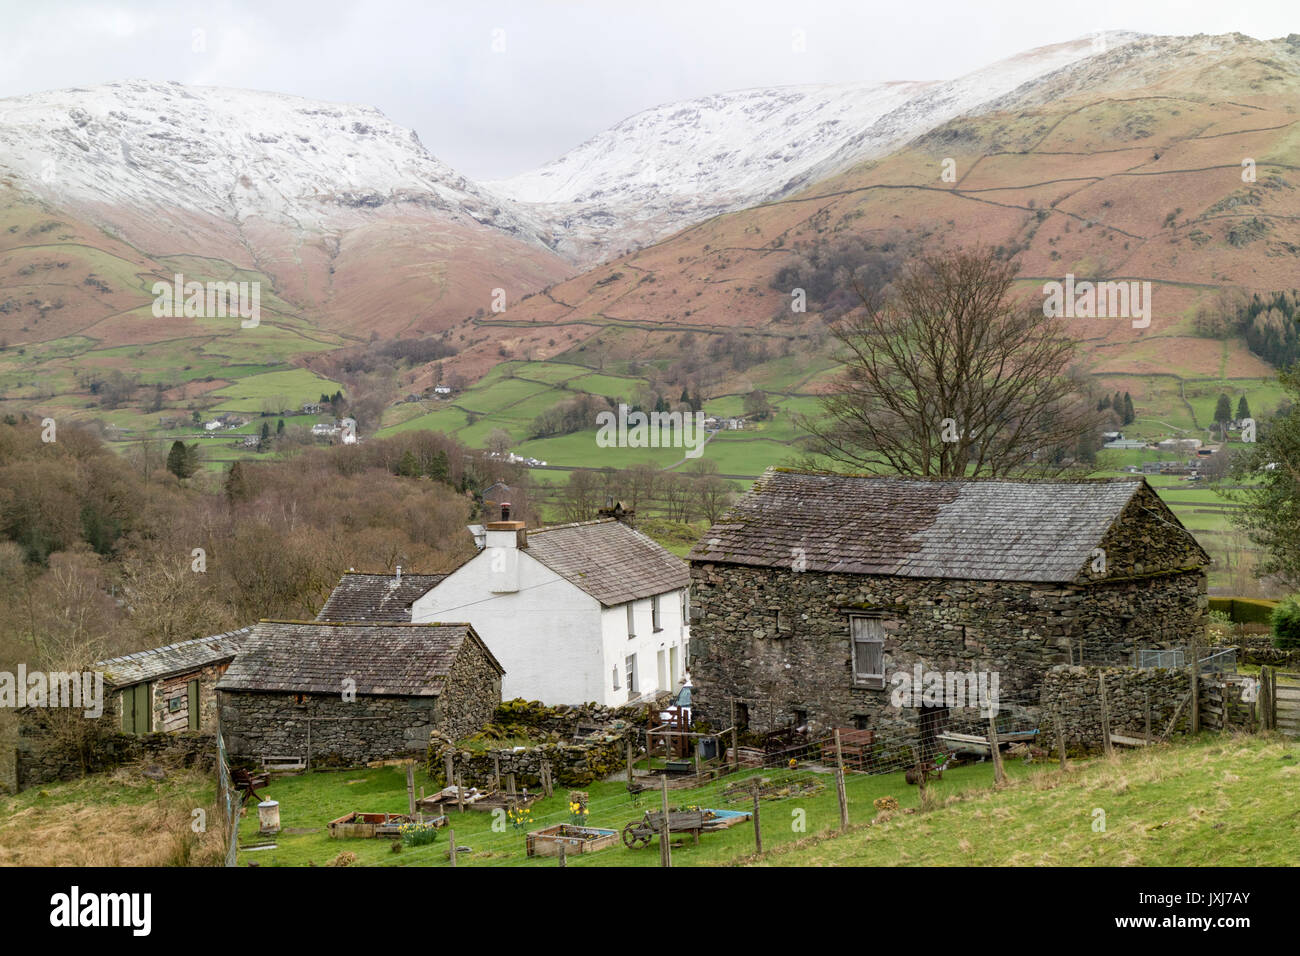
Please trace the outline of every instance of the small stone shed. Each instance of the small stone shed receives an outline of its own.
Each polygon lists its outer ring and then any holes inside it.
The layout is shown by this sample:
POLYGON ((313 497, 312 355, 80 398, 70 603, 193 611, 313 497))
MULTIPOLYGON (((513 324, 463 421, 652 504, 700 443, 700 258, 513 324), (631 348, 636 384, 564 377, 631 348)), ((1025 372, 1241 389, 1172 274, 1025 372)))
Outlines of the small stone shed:
POLYGON ((854 726, 894 736, 940 732, 947 715, 892 705, 893 678, 902 670, 998 673, 1001 698, 1036 699, 1047 671, 1058 665, 1131 663, 1135 648, 1184 645, 1195 631, 1203 634, 1209 557, 1144 480, 1026 481, 954 481, 770 471, 691 550, 692 664, 697 713, 717 726, 728 726, 731 702, 755 732, 798 723, 815 730, 854 726))
POLYGON ((96 667, 105 672, 105 681, 112 693, 106 707, 123 732, 133 734, 192 731, 213 732, 216 726, 216 685, 250 633, 249 627, 96 662, 96 667))
POLYGON ((344 573, 316 617, 318 621, 384 622, 410 622, 412 618, 411 604, 444 579, 446 574, 408 574, 399 567, 391 574, 378 574, 349 571, 344 573))
POLYGON ((454 740, 475 732, 490 721, 500 701, 502 668, 469 624, 364 623, 264 621, 253 627, 240 653, 217 686, 222 731, 231 757, 255 762, 267 757, 300 759, 307 765, 350 765, 423 753, 434 729, 454 740))

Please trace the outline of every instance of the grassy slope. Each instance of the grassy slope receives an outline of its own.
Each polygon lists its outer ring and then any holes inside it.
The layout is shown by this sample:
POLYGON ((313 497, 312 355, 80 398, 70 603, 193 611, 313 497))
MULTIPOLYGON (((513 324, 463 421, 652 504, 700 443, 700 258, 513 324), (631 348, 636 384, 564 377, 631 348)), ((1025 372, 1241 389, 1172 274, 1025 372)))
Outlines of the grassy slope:
POLYGON ((992 865, 1289 866, 1297 864, 1294 848, 1300 840, 1300 741, 1279 737, 1205 737, 1191 743, 1160 747, 1074 765, 1063 777, 1057 769, 1044 767, 1001 788, 946 799, 942 808, 929 813, 903 814, 835 838, 810 840, 766 857, 762 863, 785 866, 910 865, 992 865), (1094 810, 1105 812, 1105 832, 1093 832, 1094 810))
POLYGON ((0 866, 31 866, 218 865, 223 856, 215 798, 215 783, 211 774, 172 770, 162 782, 142 777, 139 766, 132 766, 75 780, 32 788, 14 796, 0 796, 0 866), (198 836, 192 831, 195 809, 206 814, 207 832, 198 836))

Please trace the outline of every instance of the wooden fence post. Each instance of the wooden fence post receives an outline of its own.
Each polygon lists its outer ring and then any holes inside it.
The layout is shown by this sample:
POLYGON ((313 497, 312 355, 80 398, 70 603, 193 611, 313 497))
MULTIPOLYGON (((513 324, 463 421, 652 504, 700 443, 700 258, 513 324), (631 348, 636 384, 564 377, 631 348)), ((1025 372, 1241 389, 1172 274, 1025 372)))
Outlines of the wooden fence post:
POLYGON ((731 729, 733 760, 733 770, 738 772, 739 766, 738 733, 736 723, 736 707, 734 698, 730 701, 731 719, 731 729))
POLYGON ((666 772, 661 778, 662 809, 663 815, 662 826, 660 836, 660 844, 661 866, 666 867, 671 867, 670 827, 669 819, 668 784, 666 772))
POLYGON ((450 851, 450 864, 453 868, 457 866, 457 849, 454 829, 450 829, 448 834, 450 851))
POLYGON ((632 790, 634 782, 634 746, 631 736, 627 740, 627 785, 629 790, 632 790))
POLYGON ((760 819, 760 786, 758 778, 755 778, 752 785, 753 805, 753 817, 756 853, 761 855, 763 851, 762 847, 762 843, 760 819))
POLYGON ((995 785, 1004 783, 1007 778, 1002 764, 1000 751, 998 745, 998 739, 995 716, 990 712, 989 721, 989 736, 988 736, 995 776, 995 785))
POLYGON ((847 801, 845 774, 841 743, 840 732, 838 728, 834 731, 837 764, 836 775, 837 794, 839 802, 841 829, 847 829, 849 823, 847 801))
POLYGON ((408 811, 410 816, 414 818, 416 811, 416 803, 414 783, 414 762, 409 762, 406 768, 406 779, 408 795, 408 811))
POLYGON ((1067 764, 1066 743, 1059 711, 1056 711, 1053 716, 1058 750, 1059 754, 1060 768, 1063 771, 1067 769, 1067 764))
POLYGON ((1104 673, 1100 673, 1099 678, 1099 683, 1103 747, 1104 752, 1107 757, 1113 755, 1113 744, 1111 740, 1111 735, 1106 686, 1104 673))
POLYGON ((463 814, 465 811, 465 798, 463 782, 463 778, 461 774, 457 774, 456 782, 459 810, 463 814))
POLYGON ((445 786, 449 787, 453 785, 454 781, 454 775, 453 756, 452 752, 449 748, 444 755, 445 781, 445 786))
POLYGON ((565 842, 561 841, 559 843, 558 865, 562 868, 567 866, 565 842))
POLYGON ((1200 705, 1199 682, 1199 650, 1195 630, 1192 630, 1190 649, 1190 689, 1192 694, 1191 701, 1191 733, 1196 735, 1200 730, 1200 705))

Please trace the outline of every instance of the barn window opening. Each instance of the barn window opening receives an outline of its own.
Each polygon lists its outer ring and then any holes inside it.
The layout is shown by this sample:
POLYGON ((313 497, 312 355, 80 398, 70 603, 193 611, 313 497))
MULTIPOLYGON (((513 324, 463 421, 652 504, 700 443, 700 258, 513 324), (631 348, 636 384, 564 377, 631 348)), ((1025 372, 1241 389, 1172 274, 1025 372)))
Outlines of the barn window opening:
POLYGON ((877 617, 853 616, 850 619, 851 641, 851 661, 854 685, 874 689, 883 689, 885 684, 883 657, 884 635, 883 622, 877 617))

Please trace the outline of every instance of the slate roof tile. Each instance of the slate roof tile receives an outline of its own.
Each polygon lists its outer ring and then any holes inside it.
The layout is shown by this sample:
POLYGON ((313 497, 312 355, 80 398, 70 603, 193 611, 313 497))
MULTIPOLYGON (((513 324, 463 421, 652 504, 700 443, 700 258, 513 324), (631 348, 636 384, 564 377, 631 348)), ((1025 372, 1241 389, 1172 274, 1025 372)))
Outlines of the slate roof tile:
MULTIPOLYGON (((466 639, 483 644, 469 624, 441 624, 262 621, 253 627, 238 656, 217 685, 218 690, 340 694, 345 679, 353 680, 357 695, 419 697, 440 695, 445 678, 466 639)), ((488 656, 501 671, 489 651, 488 656)))
POLYGON ((801 558, 806 570, 857 574, 973 580, 1062 582, 1075 581, 1091 554, 1143 482, 1126 480, 1038 481, 989 480, 965 481, 802 473, 769 469, 721 520, 692 548, 688 560, 790 568, 801 558))
POLYGON ((689 583, 689 567, 685 562, 645 535, 614 519, 599 519, 527 531, 527 551, 525 552, 608 607, 687 587, 689 583))

